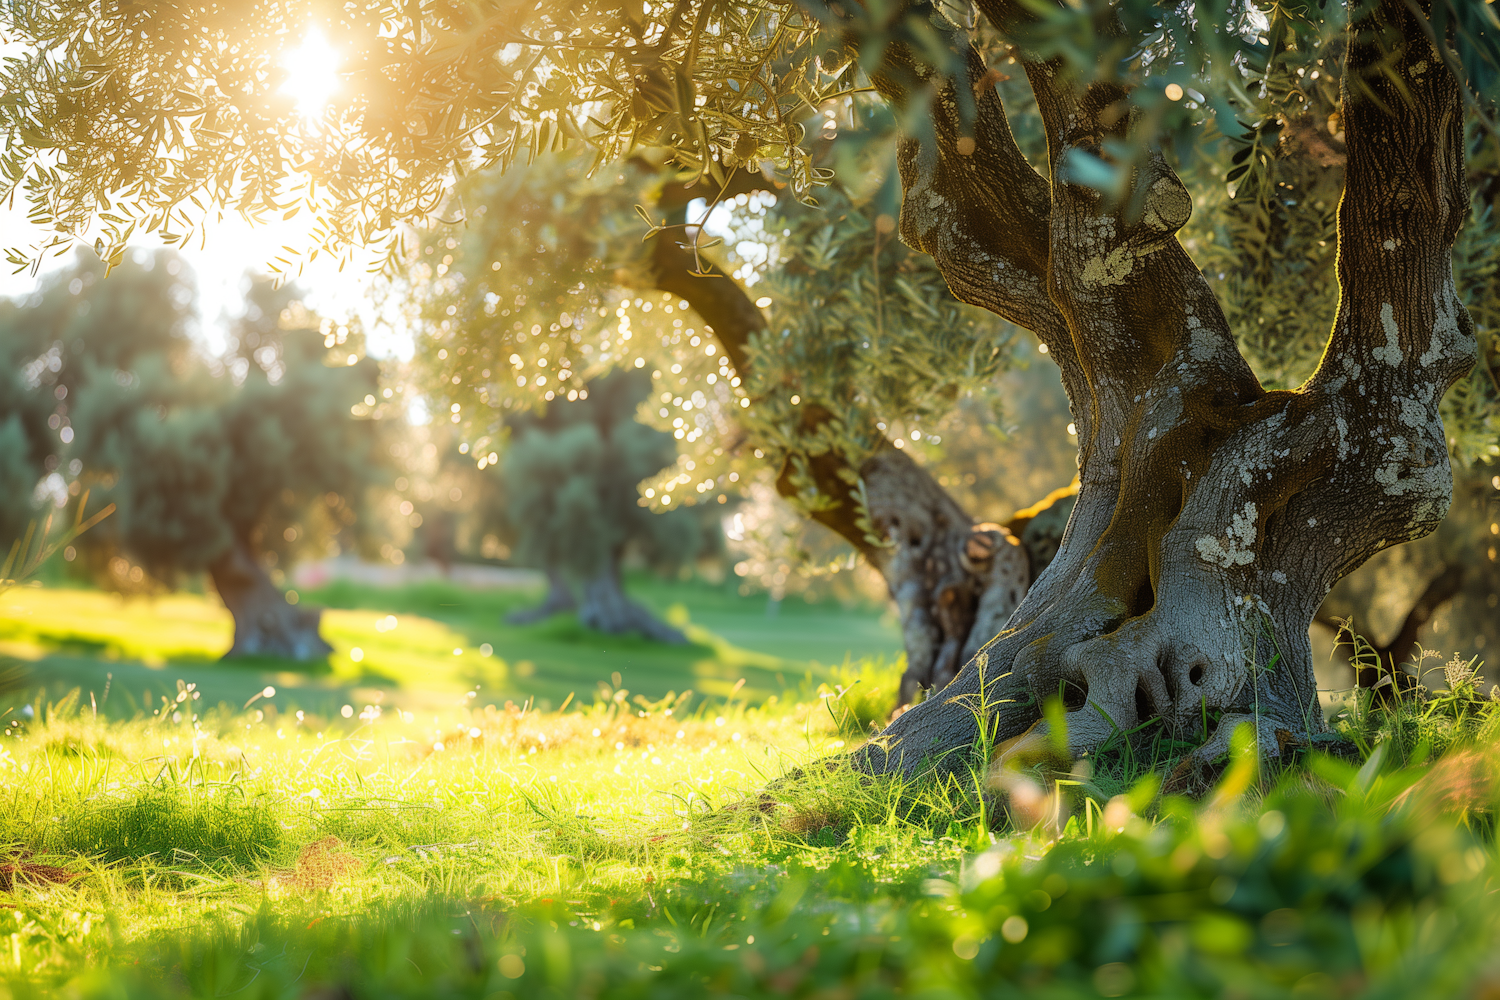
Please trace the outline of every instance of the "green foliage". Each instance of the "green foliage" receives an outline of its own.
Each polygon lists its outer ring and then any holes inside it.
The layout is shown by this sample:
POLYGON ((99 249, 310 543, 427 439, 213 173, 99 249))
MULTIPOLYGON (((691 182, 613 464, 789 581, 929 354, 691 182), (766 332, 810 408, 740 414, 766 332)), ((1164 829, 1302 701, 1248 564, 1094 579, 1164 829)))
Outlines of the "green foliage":
POLYGON ((396 223, 421 220, 442 202, 452 176, 562 148, 595 146, 599 159, 616 159, 640 143, 668 145, 683 164, 707 177, 762 154, 780 162, 800 192, 814 183, 799 120, 824 101, 851 88, 843 71, 823 72, 812 48, 816 22, 797 8, 756 4, 544 5, 525 11, 491 5, 470 7, 426 0, 415 5, 259 5, 216 17, 189 8, 155 10, 145 31, 141 13, 127 6, 103 14, 86 4, 11 5, 4 14, 7 34, 34 47, 7 61, 4 90, 36 97, 6 104, 0 128, 26 140, 7 146, 0 195, 22 184, 37 195, 35 214, 67 231, 82 232, 95 217, 103 223, 102 254, 112 258, 136 228, 181 240, 203 219, 200 194, 253 215, 314 213, 327 245, 369 244, 394 235, 396 223), (285 84, 311 55, 295 48, 314 26, 338 44, 341 86, 328 107, 305 119, 285 84), (138 107, 148 140, 124 140, 117 117, 127 105, 138 107), (277 184, 294 163, 301 178, 287 191, 277 184), (67 149, 61 160, 43 151, 67 149))
MULTIPOLYGON (((712 465, 722 445, 739 438, 760 450, 757 458, 777 469, 790 457, 802 504, 814 510, 824 500, 800 472, 809 459, 833 449, 854 469, 899 426, 903 434, 930 430, 964 397, 989 397, 992 378, 1009 364, 1015 329, 983 312, 957 302, 929 257, 909 251, 892 233, 899 196, 886 115, 863 103, 842 122, 849 133, 828 161, 839 166, 818 209, 766 191, 726 204, 730 234, 722 250, 694 227, 703 262, 716 261, 748 288, 747 295, 769 299, 769 325, 751 341, 749 371, 736 373, 723 355, 687 350, 683 339, 696 340, 669 297, 630 300, 631 289, 651 284, 651 242, 641 246, 636 212, 642 190, 658 189, 671 178, 642 159, 586 178, 579 163, 554 158, 503 176, 478 175, 462 188, 460 201, 486 209, 464 229, 437 229, 424 236, 433 264, 424 259, 414 266, 408 281, 421 298, 429 336, 419 341, 425 383, 445 402, 452 399, 476 439, 476 455, 492 443, 507 412, 543 405, 555 395, 634 356, 659 366, 662 401, 698 399, 683 387, 697 386, 703 400, 687 408, 680 448, 699 464, 712 465), (805 420, 808 411, 828 414, 829 420, 805 420), (664 371, 675 362, 682 376, 664 371)), ((678 471, 649 485, 664 497, 678 471)), ((687 241, 678 229, 668 229, 650 238, 687 241)))
POLYGON ((632 209, 655 172, 632 163, 592 175, 578 158, 550 154, 532 166, 474 174, 455 190, 453 209, 466 209, 466 225, 424 229, 420 256, 401 273, 401 290, 417 304, 428 336, 420 341, 425 388, 444 401, 455 401, 470 421, 475 407, 529 410, 605 371, 630 345, 614 341, 609 314, 620 266, 628 266, 639 250, 640 221, 632 209))
MULTIPOLYGON (((107 361, 88 354, 86 337, 76 355, 71 417, 76 436, 67 452, 97 496, 118 504, 118 515, 84 542, 101 572, 112 548, 123 549, 156 578, 167 583, 209 567, 235 544, 282 555, 299 547, 318 551, 355 516, 368 486, 382 475, 374 422, 356 419, 350 412, 375 387, 372 362, 350 367, 330 356, 315 318, 305 316, 291 294, 262 281, 251 289, 246 318, 236 332, 236 351, 220 362, 218 372, 186 352, 143 351, 110 373, 107 361)), ((96 337, 113 324, 113 314, 88 312, 78 323, 96 337)), ((128 284, 129 276, 116 274, 106 285, 128 284)))
POLYGON ((0 472, 0 535, 6 545, 22 536, 28 523, 45 518, 43 507, 62 508, 82 465, 69 460, 80 390, 87 384, 102 385, 149 358, 151 364, 170 367, 185 362, 188 347, 187 328, 191 318, 191 278, 174 253, 132 256, 120 263, 113 281, 103 281, 105 267, 82 252, 68 266, 47 276, 25 301, 0 301, 0 472))
MULTIPOLYGON (((1423 757, 1382 734, 1355 765, 1314 754, 1256 788, 1256 758, 1237 745, 1224 778, 1203 803, 1158 795, 1154 779, 1110 789, 1074 780, 1039 786, 1033 803, 1013 789, 1001 813, 984 770, 963 783, 872 777, 826 755, 848 741, 825 698, 714 701, 682 692, 633 697, 616 678, 561 712, 500 704, 489 682, 473 698, 425 700, 395 689, 351 718, 292 684, 245 706, 233 672, 219 667, 127 721, 108 721, 128 687, 121 673, 96 713, 90 697, 12 704, 0 744, 0 842, 13 846, 0 863, 62 873, 60 885, 17 877, 4 890, 0 978, 14 995, 276 996, 335 988, 393 996, 908 996, 922 992, 1004 997, 1299 995, 1316 987, 1353 997, 1484 995, 1500 930, 1491 896, 1497 868, 1493 819, 1500 802, 1494 723, 1463 722, 1423 757)), ((416 641, 416 606, 440 614, 460 596, 449 584, 426 584, 405 594, 400 627, 367 644, 416 641)), ((1430 718, 1494 720, 1459 662, 1430 718)), ((898 664, 847 662, 842 680, 894 681, 898 664)), ((342 602, 383 611, 377 595, 345 587, 342 602)), ((413 671, 441 673, 446 634, 413 671)))
POLYGON ((873 149, 847 163, 849 179, 883 176, 885 184, 863 193, 835 183, 824 193, 819 211, 780 202, 768 214, 765 228, 784 233, 776 248, 784 258, 763 283, 772 303, 769 324, 750 344, 753 404, 742 420, 776 467, 789 460, 800 504, 814 510, 822 503, 806 470, 809 459, 832 450, 853 470, 894 435, 896 424, 909 432, 934 427, 964 397, 987 394, 996 375, 1009 364, 1016 328, 954 298, 930 258, 907 249, 894 235, 895 168, 883 146, 873 143, 873 149), (803 414, 814 407, 829 414, 828 420, 812 421, 803 414))
MULTIPOLYGON (((897 45, 938 75, 962 72, 965 39, 936 4, 850 6, 748 2, 540 4, 525 10, 491 4, 365 2, 329 8, 307 3, 259 5, 211 15, 193 8, 100 10, 84 0, 8 5, 3 26, 24 48, 7 61, 0 83, 11 96, 0 115, 7 136, 0 195, 22 191, 36 219, 68 234, 102 228, 101 256, 114 259, 137 228, 184 240, 219 206, 258 216, 312 214, 325 248, 394 240, 399 222, 419 221, 443 202, 453 177, 562 149, 586 149, 598 166, 646 146, 664 147, 689 176, 719 185, 741 164, 773 163, 799 198, 825 179, 805 141, 808 121, 826 104, 865 90, 887 50, 897 45), (334 61, 338 85, 326 104, 309 106, 308 63, 334 61), (334 53, 299 49, 312 29, 334 42, 334 53)), ((1141 122, 1140 140, 1072 165, 1080 179, 1125 197, 1129 169, 1162 134, 1188 159, 1202 133, 1238 136, 1255 101, 1253 74, 1286 38, 1301 50, 1318 47, 1343 21, 1338 5, 1304 3, 1261 9, 1237 2, 1159 4, 1134 0, 1006 8, 1005 39, 1085 80, 1120 82, 1141 122), (1168 87, 1193 90, 1192 101, 1171 100, 1168 87)), ((1473 105, 1494 97, 1497 23, 1483 4, 1449 0, 1433 5, 1434 38, 1455 24, 1454 49, 1442 55, 1468 79, 1473 105)), ((923 129, 925 97, 900 110, 913 130, 923 129)))
MULTIPOLYGON (((863 115, 876 68, 900 78, 903 69, 882 59, 898 47, 935 75, 958 73, 971 40, 990 63, 1012 65, 1016 46, 1078 78, 1122 85, 1133 116, 1131 139, 1106 143, 1105 158, 1077 157, 1063 172, 1126 199, 1133 165, 1158 144, 1173 150, 1202 210, 1222 198, 1226 176, 1236 192, 1201 251, 1228 293, 1230 318, 1270 384, 1292 386, 1317 354, 1332 299, 1330 226, 1342 158, 1336 88, 1345 14, 1337 4, 1103 3, 995 7, 1003 23, 956 28, 939 6, 742 3, 539 5, 530 10, 442 3, 253 6, 233 15, 209 16, 187 8, 154 11, 148 31, 134 6, 101 12, 84 0, 7 7, 4 24, 24 48, 6 64, 1 119, 9 136, 0 192, 22 191, 37 219, 76 234, 102 223, 101 252, 112 261, 137 226, 182 238, 219 205, 256 215, 315 213, 317 238, 329 249, 392 240, 402 221, 426 220, 442 205, 473 222, 493 203, 525 205, 463 272, 434 263, 430 277, 467 288, 436 323, 485 325, 493 356, 448 355, 453 375, 483 399, 510 396, 500 373, 515 355, 527 369, 537 358, 504 342, 566 318, 592 330, 611 239, 625 233, 610 187, 644 188, 630 159, 668 165, 712 201, 741 166, 761 169, 796 200, 839 174, 809 134, 819 115, 863 115), (573 150, 586 194, 541 200, 533 180, 452 186, 471 173, 573 150), (314 28, 334 41, 339 87, 315 114, 297 107, 300 69, 318 56, 294 48, 314 28), (545 247, 568 258, 542 287, 522 291, 515 264, 545 247), (498 277, 479 268, 509 261, 498 277)), ((930 269, 894 278, 901 263, 878 251, 886 205, 864 212, 862 187, 852 216, 834 194, 823 217, 847 235, 846 274, 828 272, 828 237, 811 224, 793 239, 817 291, 832 277, 849 302, 825 301, 833 336, 784 352, 779 315, 756 361, 793 357, 823 371, 858 362, 847 346, 882 340, 888 312, 909 313, 926 334, 958 323, 930 269)), ((1484 129, 1495 88, 1497 18, 1485 4, 1448 0, 1432 5, 1432 36, 1453 35, 1439 55, 1469 83, 1470 117, 1484 129)), ((846 384, 814 384, 798 396, 835 404, 829 439, 794 442, 776 380, 761 381, 773 449, 797 466, 829 447, 857 453, 873 432, 853 420, 846 384)), ((1488 345, 1483 372, 1448 403, 1458 455, 1487 453, 1500 389, 1488 345)), ((929 355, 871 350, 930 378, 926 363, 970 355, 983 369, 988 338, 964 333, 929 355)), ((899 79, 916 95, 892 111, 909 135, 925 131, 927 82, 899 79)), ((1486 275, 1493 246, 1481 211, 1472 247, 1459 252, 1486 275)), ((798 287, 797 267, 785 267, 785 304, 800 307, 829 297, 798 287)), ((1474 305, 1495 299, 1472 273, 1460 293, 1474 305)), ((948 399, 953 386, 939 383, 930 394, 948 399)), ((1025 119, 1025 97, 1011 105, 1025 119)))
POLYGON ((94 590, 21 587, 7 592, 0 613, 0 639, 9 655, 0 659, 0 695, 20 685, 45 685, 49 697, 61 697, 75 685, 98 695, 101 715, 127 720, 143 707, 148 714, 161 696, 174 697, 177 677, 235 706, 272 684, 284 709, 333 715, 344 702, 362 704, 380 690, 389 703, 440 690, 455 699, 479 684, 484 699, 557 707, 572 695, 576 701, 616 672, 633 694, 656 700, 686 687, 721 699, 737 688, 736 701, 752 704, 815 689, 846 656, 891 658, 900 646, 899 631, 875 608, 786 600, 774 621, 767 618, 765 598, 739 596, 733 585, 629 573, 624 588, 638 601, 688 633, 690 645, 667 647, 635 635, 607 636, 581 625, 572 613, 524 627, 506 623, 507 613, 536 604, 536 590, 481 589, 433 579, 398 588, 379 588, 343 580, 313 589, 298 588, 302 601, 324 607, 321 632, 334 649, 326 672, 288 674, 286 661, 238 661, 231 671, 214 666, 231 639, 232 624, 220 601, 200 594, 180 593, 137 602, 94 590))

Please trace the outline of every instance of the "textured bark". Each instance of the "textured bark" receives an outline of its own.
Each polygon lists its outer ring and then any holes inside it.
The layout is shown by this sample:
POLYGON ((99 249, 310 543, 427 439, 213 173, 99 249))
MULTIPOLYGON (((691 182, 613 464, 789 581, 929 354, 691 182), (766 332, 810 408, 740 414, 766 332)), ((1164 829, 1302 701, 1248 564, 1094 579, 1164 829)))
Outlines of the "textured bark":
MULTIPOLYGON (((1106 141, 1132 138, 1117 85, 1075 86, 1057 63, 1023 62, 1049 137, 1049 177, 1039 177, 1017 150, 982 62, 959 30, 949 31, 950 44, 966 55, 978 107, 968 120, 954 83, 927 79, 922 62, 894 48, 874 79, 897 105, 935 89, 933 136, 902 145, 903 237, 933 255, 957 295, 1035 330, 1060 364, 1080 434, 1080 490, 1062 545, 998 638, 971 660, 946 690, 901 716, 862 753, 867 768, 905 770, 966 765, 983 725, 1001 742, 1026 734, 1022 747, 1048 735, 1039 713, 1044 699, 1062 693, 1070 752, 1081 755, 1150 716, 1205 741, 1188 772, 1227 749, 1230 732, 1242 720, 1255 724, 1262 754, 1273 757, 1323 731, 1306 631, 1329 587, 1380 549, 1430 532, 1445 513, 1452 487, 1438 401, 1475 361, 1472 325, 1453 291, 1450 250, 1467 210, 1459 91, 1401 0, 1382 0, 1351 28, 1344 115, 1349 161, 1339 220, 1340 302, 1326 354, 1314 376, 1296 392, 1265 392, 1238 352, 1217 301, 1175 236, 1192 209, 1187 191, 1158 154, 1134 174, 1135 195, 1118 204, 1068 180, 1071 157, 1103 154, 1106 141), (1200 731, 1207 712, 1223 713, 1214 733, 1200 731)), ((981 0, 980 7, 1003 34, 1029 15, 1003 0, 981 0)))
POLYGON ((621 584, 618 555, 612 554, 605 568, 586 584, 578 613, 579 621, 587 627, 609 634, 622 634, 635 632, 655 641, 672 644, 684 644, 688 641, 681 631, 661 621, 647 609, 626 596, 621 584))
POLYGON ((544 620, 556 614, 577 610, 578 605, 571 588, 562 573, 555 569, 549 569, 547 573, 548 583, 548 591, 542 603, 535 607, 517 610, 506 616, 507 623, 515 625, 525 625, 544 620))
POLYGON ((234 641, 224 659, 246 656, 268 656, 299 660, 319 660, 333 651, 319 633, 321 609, 288 604, 282 592, 274 586, 246 543, 237 540, 233 547, 209 568, 214 586, 234 620, 234 641))
POLYGON ((974 524, 972 518, 922 469, 900 450, 888 449, 871 456, 860 469, 871 523, 888 546, 874 550, 872 562, 885 578, 900 615, 907 662, 897 704, 909 705, 920 690, 946 687, 962 664, 1001 631, 1030 583, 1028 560, 1016 537, 998 524, 974 524))

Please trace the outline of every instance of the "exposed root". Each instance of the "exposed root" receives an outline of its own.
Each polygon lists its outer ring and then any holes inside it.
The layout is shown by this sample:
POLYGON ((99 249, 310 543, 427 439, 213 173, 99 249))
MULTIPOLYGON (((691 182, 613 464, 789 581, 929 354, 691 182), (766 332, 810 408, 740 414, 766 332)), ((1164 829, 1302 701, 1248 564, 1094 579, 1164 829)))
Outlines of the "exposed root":
POLYGON ((1202 795, 1215 786, 1224 769, 1223 759, 1232 754, 1237 731, 1243 724, 1254 726, 1256 751, 1262 759, 1288 759, 1294 750, 1308 748, 1311 744, 1308 735, 1299 735, 1286 724, 1267 715, 1227 714, 1221 718, 1213 734, 1178 764, 1164 784, 1163 791, 1170 794, 1202 795))

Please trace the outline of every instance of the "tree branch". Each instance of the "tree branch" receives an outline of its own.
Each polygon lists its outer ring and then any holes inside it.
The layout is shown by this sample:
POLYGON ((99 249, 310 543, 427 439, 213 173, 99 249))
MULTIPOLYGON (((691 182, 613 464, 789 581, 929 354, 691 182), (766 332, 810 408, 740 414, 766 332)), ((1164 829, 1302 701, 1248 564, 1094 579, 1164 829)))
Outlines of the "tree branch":
POLYGON ((1477 353, 1472 323, 1454 291, 1451 255, 1454 240, 1468 214, 1468 185, 1463 156, 1463 115, 1459 84, 1428 43, 1421 24, 1402 0, 1382 0, 1350 28, 1342 115, 1347 145, 1346 192, 1338 214, 1340 304, 1326 355, 1311 383, 1335 392, 1350 380, 1375 378, 1406 394, 1416 382, 1449 384, 1472 368, 1477 353))
MULTIPOLYGON (((810 517, 848 541, 881 573, 900 612, 908 666, 899 692, 902 705, 911 702, 920 688, 944 687, 971 653, 1001 630, 1030 583, 1029 563, 1016 538, 999 525, 979 524, 912 458, 885 442, 855 470, 841 450, 815 446, 836 415, 810 399, 799 408, 793 439, 810 444, 787 455, 776 481, 779 494, 795 500, 810 480, 821 502, 804 505, 810 517)), ((683 297, 711 327, 740 373, 746 374, 750 339, 765 330, 765 318, 740 285, 669 237, 658 236, 650 260, 655 287, 683 297)), ((669 210, 668 224, 680 224, 688 199, 685 192, 668 187, 657 206, 669 210)))
MULTIPOLYGON (((650 257, 651 277, 657 288, 683 298, 712 329, 720 345, 742 378, 749 376, 749 340, 766 329, 766 318, 742 287, 719 268, 682 245, 675 229, 657 235, 650 257), (708 276, 694 275, 701 263, 708 276)), ((866 530, 859 523, 858 477, 841 455, 827 451, 808 457, 807 470, 820 493, 833 502, 819 506, 810 516, 849 542, 878 569, 883 564, 885 552, 866 538, 866 530)), ((667 224, 677 226, 686 221, 687 196, 681 185, 668 185, 658 206, 668 211, 667 224)), ((818 427, 833 418, 831 413, 813 403, 803 407, 797 436, 808 440, 817 436, 818 427)), ((777 490, 783 497, 796 498, 790 462, 779 471, 777 490)), ((747 173, 745 181, 757 186, 747 173)))
MULTIPOLYGON (((1418 642, 1418 634, 1442 605, 1452 599, 1461 589, 1466 573, 1466 567, 1460 563, 1447 563, 1437 576, 1432 579, 1409 611, 1395 637, 1384 646, 1375 649, 1392 674, 1400 672, 1400 666, 1409 659, 1418 642)), ((1358 687, 1374 687, 1379 681, 1381 671, 1372 667, 1358 670, 1356 680, 1358 687)))
MULTIPOLYGON (((932 4, 919 0, 881 18, 895 35, 871 77, 877 89, 906 120, 907 134, 900 144, 898 162, 905 195, 901 209, 900 234, 905 243, 932 256, 957 299, 986 309, 1038 335, 1070 381, 1074 349, 1065 321, 1047 294, 1049 194, 1047 181, 1036 172, 1017 146, 995 86, 995 77, 967 36, 932 4), (935 36, 947 48, 950 66, 961 67, 961 77, 944 74, 913 48, 916 38, 898 28, 905 23, 921 25, 924 42, 935 36)), ((840 27, 851 44, 857 45, 871 15, 821 9, 824 20, 840 27)))

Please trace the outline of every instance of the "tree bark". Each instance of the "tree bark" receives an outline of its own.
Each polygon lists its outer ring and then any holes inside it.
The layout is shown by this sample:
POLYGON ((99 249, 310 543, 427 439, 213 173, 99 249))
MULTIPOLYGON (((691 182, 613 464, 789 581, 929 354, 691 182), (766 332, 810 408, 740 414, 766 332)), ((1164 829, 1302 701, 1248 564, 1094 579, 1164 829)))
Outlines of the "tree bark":
POLYGON ((977 524, 937 483, 906 454, 891 447, 869 458, 859 470, 870 522, 886 545, 873 550, 868 557, 885 579, 900 616, 907 661, 898 696, 899 707, 913 703, 919 691, 947 686, 962 664, 1002 630, 1030 583, 1029 562, 1016 537, 997 523, 977 524))
POLYGON ((290 605, 283 594, 270 580, 246 542, 237 539, 231 549, 209 567, 212 582, 234 620, 234 641, 224 659, 254 656, 278 657, 302 661, 322 659, 334 650, 319 634, 321 609, 290 605))
POLYGON ((542 603, 535 607, 516 610, 506 616, 506 622, 513 625, 526 625, 538 622, 557 614, 576 610, 578 605, 571 588, 562 573, 555 568, 546 570, 549 589, 542 603))
MULTIPOLYGON (((1134 195, 1116 202, 1069 180, 1076 156, 1106 158, 1106 142, 1133 139, 1117 84, 1075 85, 1061 63, 1022 60, 1049 138, 1049 176, 1041 178, 1019 154, 981 59, 960 30, 947 26, 949 44, 969 61, 967 81, 937 80, 924 62, 896 44, 874 75, 877 86, 899 107, 933 91, 931 135, 902 142, 902 238, 933 255, 956 294, 1036 331, 1061 366, 1080 438, 1080 490, 1057 556, 1028 592, 1003 633, 975 656, 944 691, 901 716, 860 754, 863 767, 904 771, 968 767, 981 735, 1026 746, 1052 735, 1039 719, 1045 699, 1062 695, 1070 753, 1088 754, 1117 732, 1153 717, 1203 741, 1187 772, 1222 755, 1237 724, 1252 722, 1263 754, 1273 757, 1325 730, 1312 670, 1307 628, 1331 585, 1384 547, 1428 533, 1446 513, 1452 483, 1438 403, 1475 360, 1472 325, 1454 293, 1450 250, 1467 211, 1459 91, 1402 0, 1382 0, 1351 27, 1344 112, 1349 164, 1339 219, 1340 301, 1327 351, 1316 374, 1296 392, 1266 392, 1240 356, 1218 302, 1175 236, 1192 209, 1187 191, 1158 153, 1132 172, 1134 195), (1200 731, 1209 712, 1221 715, 1214 733, 1200 731), (966 116, 959 84, 977 96, 966 116)), ((980 8, 1004 34, 1032 15, 1006 0, 981 0, 980 8)))
POLYGON ((610 634, 639 633, 647 638, 670 644, 687 644, 687 638, 682 632, 663 622, 645 608, 627 597, 621 584, 618 553, 611 553, 605 567, 586 584, 578 613, 579 621, 587 627, 610 634))

